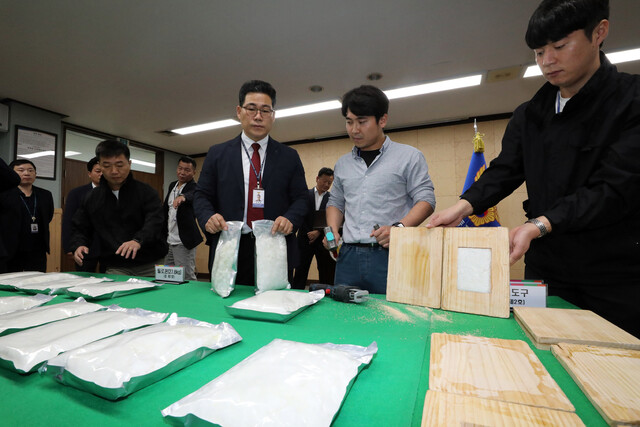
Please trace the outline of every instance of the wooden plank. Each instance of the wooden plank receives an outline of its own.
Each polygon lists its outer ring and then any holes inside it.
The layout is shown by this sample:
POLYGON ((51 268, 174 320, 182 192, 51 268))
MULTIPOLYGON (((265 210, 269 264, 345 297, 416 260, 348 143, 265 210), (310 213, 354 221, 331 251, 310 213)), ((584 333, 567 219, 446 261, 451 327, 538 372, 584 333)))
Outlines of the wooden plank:
POLYGON ((428 229, 424 227, 416 227, 404 228, 394 227, 391 231, 391 237, 389 251, 389 261, 386 299, 390 301, 434 308, 440 308, 441 293, 442 257, 444 228, 428 229))
POLYGON ((498 426, 511 427, 546 426, 584 426, 584 424, 575 413, 498 401, 429 390, 426 395, 421 426, 498 426))
POLYGON ((431 336, 431 345, 429 379, 429 389, 487 399, 575 412, 574 407, 530 348, 524 341, 453 335, 438 333, 431 336))
MULTIPOLYGON (((442 308, 448 310, 506 318, 510 315, 509 294, 509 242, 508 229, 504 227, 491 227, 489 228, 446 228, 444 234, 442 308), (464 250, 472 249, 488 251, 489 257, 488 288, 481 291, 468 290, 459 273, 474 268, 471 258, 459 258, 460 249, 464 250)), ((476 280, 481 281, 479 276, 476 280)))
POLYGON ((611 425, 640 425, 640 351, 633 350, 562 343, 551 347, 553 354, 565 368, 607 422, 611 425))
POLYGON ((624 348, 640 350, 640 340, 593 312, 588 310, 527 307, 514 307, 514 316, 525 332, 538 348, 549 349, 550 345, 562 342, 609 347, 624 348))

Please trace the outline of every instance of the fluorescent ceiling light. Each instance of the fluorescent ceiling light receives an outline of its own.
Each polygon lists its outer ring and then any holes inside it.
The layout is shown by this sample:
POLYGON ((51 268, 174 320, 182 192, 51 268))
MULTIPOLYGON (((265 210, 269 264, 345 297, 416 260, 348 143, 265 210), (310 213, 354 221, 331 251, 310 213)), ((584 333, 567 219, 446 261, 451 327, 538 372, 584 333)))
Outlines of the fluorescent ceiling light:
POLYGON ((80 152, 72 151, 66 151, 65 153, 65 157, 69 157, 74 156, 81 154, 80 152))
POLYGON ((43 151, 41 152, 29 154, 19 155, 17 157, 28 159, 32 159, 47 156, 52 156, 55 154, 54 151, 43 151))
POLYGON ((216 129, 232 126, 240 124, 238 121, 232 119, 223 120, 183 128, 171 130, 173 132, 181 135, 185 135, 193 133, 216 129))
POLYGON ((279 110, 276 111, 276 117, 280 118, 317 112, 341 108, 342 105, 340 101, 334 100, 330 101, 313 104, 285 109, 279 110))
POLYGON ((155 168, 155 163, 148 162, 140 160, 134 159, 132 157, 131 162, 134 164, 138 164, 138 165, 150 167, 155 168))
POLYGON ((431 93, 455 89, 479 85, 481 82, 482 74, 436 82, 413 86, 385 91, 384 92, 390 100, 400 98, 431 93))
MULTIPOLYGON (((640 48, 636 48, 638 49, 634 49, 623 51, 610 53, 606 54, 607 57, 612 64, 615 64, 633 61, 640 60, 640 48)), ((532 65, 527 68, 523 76, 523 78, 538 76, 543 75, 540 69, 537 65, 532 65)))

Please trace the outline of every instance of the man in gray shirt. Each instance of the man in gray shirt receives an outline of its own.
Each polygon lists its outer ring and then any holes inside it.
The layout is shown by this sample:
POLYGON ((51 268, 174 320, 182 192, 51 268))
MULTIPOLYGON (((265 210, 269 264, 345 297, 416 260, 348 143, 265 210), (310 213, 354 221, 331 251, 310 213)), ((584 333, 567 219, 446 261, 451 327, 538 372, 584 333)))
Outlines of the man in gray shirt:
POLYGON ((335 283, 357 286, 372 293, 386 294, 386 285, 390 231, 392 226, 411 227, 420 225, 435 209, 434 189, 423 154, 413 147, 392 141, 384 134, 387 118, 389 100, 381 90, 373 86, 363 85, 348 92, 343 96, 342 113, 346 120, 346 130, 354 144, 352 151, 342 156, 336 164, 334 172, 335 179, 326 212, 327 223, 332 229, 337 241, 340 237, 339 228, 343 225, 344 240, 336 265, 335 283))

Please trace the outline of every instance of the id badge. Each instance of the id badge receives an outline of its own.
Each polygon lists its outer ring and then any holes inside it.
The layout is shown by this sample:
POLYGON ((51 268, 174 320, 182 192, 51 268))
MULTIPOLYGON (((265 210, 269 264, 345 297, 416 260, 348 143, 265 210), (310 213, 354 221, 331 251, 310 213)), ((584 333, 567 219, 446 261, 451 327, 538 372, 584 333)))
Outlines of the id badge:
POLYGON ((34 234, 38 233, 38 224, 34 223, 30 224, 31 229, 31 233, 34 234))
POLYGON ((255 208, 264 208, 265 193, 265 189, 254 189, 252 195, 252 207, 255 208))

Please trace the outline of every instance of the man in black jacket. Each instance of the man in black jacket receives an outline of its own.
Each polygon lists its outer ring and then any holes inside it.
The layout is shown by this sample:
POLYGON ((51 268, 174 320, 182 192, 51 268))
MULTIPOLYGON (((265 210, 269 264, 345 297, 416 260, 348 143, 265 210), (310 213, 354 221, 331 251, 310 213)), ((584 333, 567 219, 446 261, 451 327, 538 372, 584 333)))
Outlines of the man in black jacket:
POLYGON ((0 194, 0 230, 4 247, 7 272, 31 271, 46 272, 47 258, 47 253, 50 253, 49 239, 49 224, 53 217, 54 207, 52 194, 47 190, 33 185, 37 175, 35 164, 29 160, 19 159, 10 163, 9 168, 19 175, 20 179, 19 185, 0 194))
POLYGON ((134 179, 131 173, 130 151, 126 145, 116 140, 101 141, 95 149, 103 173, 100 185, 86 197, 73 219, 71 245, 76 263, 82 265, 95 230, 99 233, 101 250, 100 263, 105 265, 107 274, 119 274, 133 276, 155 276, 155 264, 162 264, 164 256, 167 252, 167 244, 162 231, 163 217, 161 201, 157 192, 147 184, 134 179))
POLYGON ((333 284, 335 269, 335 261, 330 257, 329 253, 323 246, 324 231, 316 226, 321 223, 326 226, 325 212, 330 193, 329 190, 333 182, 333 169, 323 166, 316 177, 316 186, 308 190, 307 203, 307 213, 297 235, 298 246, 300 251, 300 263, 296 269, 292 288, 297 289, 305 289, 311 262, 315 255, 319 274, 319 282, 325 284, 333 284))
POLYGON ((584 309, 592 310, 640 338, 640 196, 640 77, 618 72, 599 49, 609 32, 609 6, 607 0, 544 0, 531 18, 525 40, 533 52, 547 82, 531 100, 517 108, 503 136, 501 153, 479 179, 465 192, 454 206, 433 216, 429 226, 458 224, 463 217, 482 212, 508 195, 526 181, 529 199, 523 204, 529 221, 510 231, 511 262, 516 262, 525 252, 525 277, 533 279, 542 279, 549 284, 549 295, 556 295, 584 309))
POLYGON ((170 265, 183 266, 185 270, 185 280, 196 280, 196 271, 195 267, 196 247, 201 243, 203 239, 197 224, 193 207, 193 194, 196 187, 194 176, 196 169, 196 161, 190 157, 184 156, 179 159, 177 170, 177 176, 178 180, 171 183, 163 205, 164 219, 163 228, 168 245, 168 252, 165 258, 165 264, 170 265))

